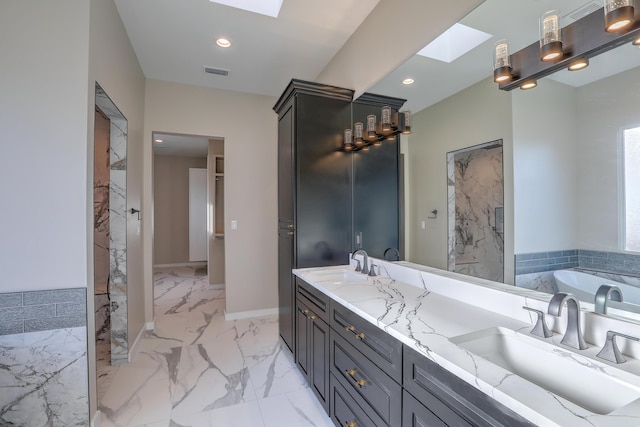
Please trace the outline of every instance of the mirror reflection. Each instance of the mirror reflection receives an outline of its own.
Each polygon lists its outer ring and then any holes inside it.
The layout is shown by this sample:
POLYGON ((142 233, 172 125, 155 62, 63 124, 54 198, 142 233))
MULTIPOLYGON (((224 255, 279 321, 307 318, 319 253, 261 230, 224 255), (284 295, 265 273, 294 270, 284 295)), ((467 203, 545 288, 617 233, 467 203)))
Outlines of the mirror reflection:
MULTIPOLYGON (((538 19, 545 12, 559 7, 558 3, 549 1, 519 2, 504 0, 488 0, 459 22, 491 36, 487 40, 451 62, 416 55, 369 91, 408 99, 406 107, 412 110, 412 134, 401 141, 405 164, 405 244, 403 259, 436 268, 453 270, 450 253, 455 232, 450 215, 432 215, 433 211, 448 212, 448 153, 496 140, 503 141, 504 204, 502 230, 504 261, 502 278, 489 278, 521 287, 553 293, 559 290, 571 292, 585 302, 593 303, 599 286, 606 283, 620 286, 624 302, 608 302, 609 313, 640 319, 640 221, 640 204, 637 190, 640 182, 640 48, 627 44, 591 59, 589 67, 577 72, 562 71, 539 81, 537 88, 525 91, 500 92, 492 77, 492 50, 497 39, 508 38, 514 52, 538 40, 538 19), (406 77, 415 80, 411 86, 401 84, 406 77)), ((598 2, 563 1, 560 15, 562 27, 601 7, 598 2)), ((489 221, 476 227, 496 227, 489 221)), ((463 273, 484 277, 471 271, 463 273)))

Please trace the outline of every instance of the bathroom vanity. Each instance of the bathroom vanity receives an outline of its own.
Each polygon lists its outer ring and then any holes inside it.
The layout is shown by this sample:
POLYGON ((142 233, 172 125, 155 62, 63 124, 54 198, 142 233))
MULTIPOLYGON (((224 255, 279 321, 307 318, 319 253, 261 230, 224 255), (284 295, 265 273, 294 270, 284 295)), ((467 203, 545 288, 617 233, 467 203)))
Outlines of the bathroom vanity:
POLYGON ((582 310, 581 319, 589 349, 579 351, 560 345, 566 322, 566 310, 559 318, 547 316, 546 322, 555 333, 551 338, 540 338, 529 334, 537 316, 522 306, 546 312, 550 295, 403 262, 393 263, 375 260, 382 274, 372 277, 355 272, 351 265, 293 270, 296 277, 296 362, 314 392, 337 426, 620 426, 640 425, 640 350, 637 343, 618 341, 628 361, 618 365, 595 358, 606 339, 606 331, 611 329, 631 335, 639 325, 582 310))

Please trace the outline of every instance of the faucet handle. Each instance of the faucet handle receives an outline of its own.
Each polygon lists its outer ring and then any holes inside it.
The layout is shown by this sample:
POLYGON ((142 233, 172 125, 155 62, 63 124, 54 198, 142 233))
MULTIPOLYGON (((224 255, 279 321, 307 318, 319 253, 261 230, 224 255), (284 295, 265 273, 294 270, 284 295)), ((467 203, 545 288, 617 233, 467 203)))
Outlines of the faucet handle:
POLYGON ((356 263, 357 263, 356 266, 355 270, 356 272, 360 272, 362 270, 360 260, 355 259, 356 263))
POLYGON ((535 309, 525 306, 521 308, 533 312, 537 314, 537 320, 535 325, 530 332, 532 334, 540 337, 547 338, 551 337, 554 334, 548 328, 544 318, 544 312, 540 310, 535 309))
POLYGON ((375 264, 371 263, 369 271, 368 276, 373 277, 377 276, 376 275, 375 271, 375 267, 379 267, 375 264))
POLYGON ((615 336, 620 336, 630 340, 639 341, 639 339, 635 337, 612 331, 608 331, 606 339, 605 344, 601 350, 597 355, 599 358, 618 364, 622 363, 626 360, 619 350, 615 341, 615 336))

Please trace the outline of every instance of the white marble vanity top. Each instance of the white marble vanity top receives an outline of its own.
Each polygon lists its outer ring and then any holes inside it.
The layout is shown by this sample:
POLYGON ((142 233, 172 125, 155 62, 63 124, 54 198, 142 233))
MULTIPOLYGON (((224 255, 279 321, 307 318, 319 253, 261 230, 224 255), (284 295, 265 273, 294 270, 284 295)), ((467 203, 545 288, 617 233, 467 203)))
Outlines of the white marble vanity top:
MULTIPOLYGON (((429 268, 417 268, 407 263, 390 263, 374 260, 381 268, 383 275, 370 277, 357 273, 343 274, 346 269, 353 270, 353 266, 340 266, 292 270, 293 273, 330 297, 467 382, 535 424, 542 426, 621 426, 640 426, 640 360, 632 359, 618 366, 596 359, 601 343, 593 344, 585 333, 589 348, 583 351, 575 351, 559 344, 562 334, 557 334, 542 341, 558 346, 553 348, 554 353, 584 367, 621 379, 630 385, 633 394, 637 388, 639 398, 611 412, 604 414, 594 413, 505 370, 451 342, 450 338, 494 327, 500 327, 519 332, 529 337, 535 315, 520 308, 525 305, 546 311, 547 302, 550 296, 533 292, 509 292, 504 285, 485 281, 478 287, 478 279, 463 280, 456 274, 429 268)), ((548 319, 549 327, 563 332, 566 313, 564 309, 562 319, 548 319)), ((594 382, 589 393, 605 393, 594 382)), ((562 380, 573 381, 569 376, 562 380)))

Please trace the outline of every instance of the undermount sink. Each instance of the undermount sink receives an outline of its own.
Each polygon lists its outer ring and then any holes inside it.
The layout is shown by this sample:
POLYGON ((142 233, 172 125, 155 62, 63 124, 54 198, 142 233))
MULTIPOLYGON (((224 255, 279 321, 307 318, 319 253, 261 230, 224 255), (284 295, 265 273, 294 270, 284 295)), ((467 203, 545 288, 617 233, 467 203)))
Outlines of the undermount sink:
POLYGON ((314 281, 325 282, 332 282, 336 284, 343 283, 354 283, 358 282, 362 283, 367 281, 367 276, 345 268, 346 269, 336 269, 320 271, 315 271, 309 274, 309 279, 313 279, 314 281))
POLYGON ((451 342, 482 358, 583 408, 593 413, 603 415, 608 414, 640 398, 640 387, 622 380, 628 374, 598 361, 576 356, 576 354, 551 344, 506 328, 495 327, 451 338, 451 342), (605 374, 602 369, 620 371, 616 377, 605 374))

